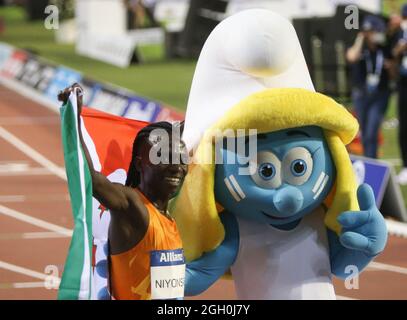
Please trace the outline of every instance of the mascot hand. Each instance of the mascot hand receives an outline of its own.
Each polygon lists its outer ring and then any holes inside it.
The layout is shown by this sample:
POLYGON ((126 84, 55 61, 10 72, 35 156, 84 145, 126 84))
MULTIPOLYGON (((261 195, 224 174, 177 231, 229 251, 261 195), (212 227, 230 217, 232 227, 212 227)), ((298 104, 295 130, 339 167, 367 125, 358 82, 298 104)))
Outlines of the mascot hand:
POLYGON ((339 239, 341 244, 345 247, 349 249, 361 251, 368 256, 375 256, 384 250, 387 240, 387 230, 385 221, 382 215, 376 206, 373 191, 369 185, 363 184, 358 189, 357 193, 359 205, 361 211, 357 212, 353 211, 344 212, 338 217, 338 221, 342 226, 342 232, 339 239))

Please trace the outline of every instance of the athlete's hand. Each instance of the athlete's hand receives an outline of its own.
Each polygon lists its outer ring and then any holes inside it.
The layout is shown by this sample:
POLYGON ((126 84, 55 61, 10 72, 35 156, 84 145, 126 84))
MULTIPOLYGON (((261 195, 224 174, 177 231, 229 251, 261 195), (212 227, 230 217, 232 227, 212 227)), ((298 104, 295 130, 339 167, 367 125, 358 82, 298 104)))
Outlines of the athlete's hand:
POLYGON ((387 240, 387 229, 385 221, 382 215, 376 206, 373 191, 369 185, 363 184, 358 189, 357 193, 359 205, 361 211, 350 211, 342 213, 337 220, 342 226, 342 232, 339 238, 342 245, 347 248, 364 252, 367 256, 375 256, 384 250, 387 240))
POLYGON ((81 86, 77 83, 74 83, 74 84, 70 86, 59 92, 58 96, 58 100, 66 104, 68 100, 71 93, 72 93, 75 89, 77 94, 78 108, 78 114, 81 114, 83 101, 83 90, 81 86))

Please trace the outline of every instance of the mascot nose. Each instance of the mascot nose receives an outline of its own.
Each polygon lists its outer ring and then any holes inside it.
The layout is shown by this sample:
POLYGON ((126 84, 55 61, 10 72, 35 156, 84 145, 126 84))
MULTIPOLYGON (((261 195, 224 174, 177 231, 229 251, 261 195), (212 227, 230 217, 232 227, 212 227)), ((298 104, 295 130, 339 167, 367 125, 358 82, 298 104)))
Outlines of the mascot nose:
POLYGON ((280 190, 278 190, 273 199, 274 205, 278 212, 285 216, 289 215, 290 216, 296 214, 301 208, 303 204, 304 199, 301 191, 296 188, 291 186, 287 186, 280 190))

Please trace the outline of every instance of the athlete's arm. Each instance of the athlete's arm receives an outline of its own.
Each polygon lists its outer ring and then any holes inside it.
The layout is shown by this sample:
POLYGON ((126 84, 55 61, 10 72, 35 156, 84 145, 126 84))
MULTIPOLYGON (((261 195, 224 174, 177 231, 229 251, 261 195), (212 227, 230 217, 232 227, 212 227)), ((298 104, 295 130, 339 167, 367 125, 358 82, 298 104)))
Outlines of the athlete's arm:
POLYGON ((234 262, 237 256, 239 245, 239 238, 238 225, 236 219, 233 214, 226 212, 222 212, 220 217, 225 229, 225 238, 221 244, 214 250, 205 254, 200 258, 188 263, 186 267, 185 295, 188 296, 198 295, 206 290, 226 272, 234 262))
MULTIPOLYGON (((141 205, 141 201, 135 201, 138 196, 135 192, 130 192, 129 188, 117 183, 112 183, 102 174, 95 170, 87 147, 83 139, 81 124, 81 119, 80 115, 82 110, 82 105, 83 103, 82 94, 78 94, 77 98, 78 102, 78 125, 79 137, 88 165, 92 181, 93 196, 104 206, 112 212, 128 212, 131 206, 135 207, 134 210, 137 211, 139 204, 141 205)), ((66 89, 58 95, 58 99, 66 103, 71 92, 75 89, 80 92, 83 89, 77 83, 66 89)))

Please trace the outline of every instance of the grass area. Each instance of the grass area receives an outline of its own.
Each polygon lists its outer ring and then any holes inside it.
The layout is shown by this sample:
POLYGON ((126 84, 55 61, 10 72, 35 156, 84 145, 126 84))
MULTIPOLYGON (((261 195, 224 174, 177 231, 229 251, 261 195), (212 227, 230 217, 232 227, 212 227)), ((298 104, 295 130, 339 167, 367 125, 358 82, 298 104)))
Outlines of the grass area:
POLYGON ((405 0, 383 0, 382 3, 383 13, 388 16, 394 13, 399 14, 401 10, 401 7, 405 4, 405 0))
POLYGON ((171 105, 181 110, 185 110, 189 91, 196 62, 189 60, 165 60, 163 46, 145 46, 140 48, 140 53, 146 62, 139 65, 133 65, 125 69, 117 67, 99 61, 76 55, 74 45, 57 44, 54 40, 54 31, 45 29, 42 21, 32 22, 26 21, 24 11, 17 7, 1 7, 0 16, 5 21, 5 30, 0 36, 0 41, 9 43, 17 47, 30 50, 50 61, 61 64, 82 72, 86 75, 99 81, 113 83, 131 90, 139 94, 171 105))
MULTIPOLYGON (((162 46, 150 46, 140 48, 141 56, 145 59, 145 63, 138 65, 133 65, 126 69, 120 68, 75 54, 75 49, 73 45, 64 45, 55 43, 53 31, 45 29, 42 22, 26 22, 23 10, 15 7, 2 7, 0 11, 0 17, 4 19, 6 28, 0 36, 0 41, 7 42, 17 47, 28 49, 53 62, 67 66, 80 71, 85 75, 100 81, 112 83, 129 89, 139 94, 171 105, 181 110, 185 110, 191 82, 196 62, 183 60, 164 60, 164 51, 162 46)), ((383 130, 384 142, 381 148, 381 158, 386 159, 396 159, 400 157, 397 141, 397 129, 391 129, 383 130)), ((396 101, 393 97, 386 115, 387 120, 396 117, 396 101)), ((407 187, 402 188, 405 201, 407 200, 407 187)))

